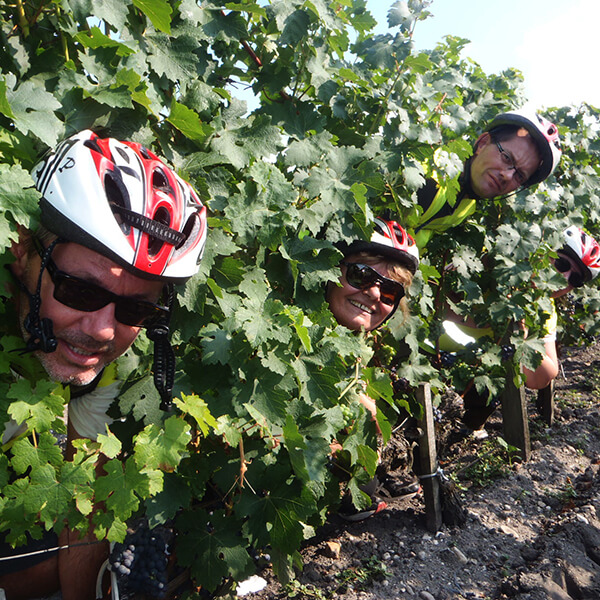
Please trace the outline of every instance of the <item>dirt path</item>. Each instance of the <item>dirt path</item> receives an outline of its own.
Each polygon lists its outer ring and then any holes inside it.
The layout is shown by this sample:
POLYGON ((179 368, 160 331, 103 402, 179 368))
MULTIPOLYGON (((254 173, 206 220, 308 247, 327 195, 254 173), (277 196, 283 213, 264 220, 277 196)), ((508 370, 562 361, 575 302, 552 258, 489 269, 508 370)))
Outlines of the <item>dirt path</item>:
POLYGON ((556 382, 556 421, 550 429, 538 419, 532 395, 530 405, 530 421, 533 443, 532 459, 523 465, 499 460, 500 415, 494 414, 487 427, 489 438, 480 442, 469 438, 450 446, 443 457, 445 472, 458 474, 461 503, 468 513, 466 525, 459 527, 445 526, 434 536, 424 528, 422 499, 392 501, 385 511, 361 523, 330 523, 302 551, 305 567, 295 590, 284 592, 265 570, 261 575, 270 582, 264 591, 244 597, 259 600, 289 598, 406 599, 441 600, 514 598, 520 600, 600 600, 600 413, 597 400, 600 392, 600 346, 563 351, 563 374, 556 382), (464 467, 475 461, 470 470, 464 467))

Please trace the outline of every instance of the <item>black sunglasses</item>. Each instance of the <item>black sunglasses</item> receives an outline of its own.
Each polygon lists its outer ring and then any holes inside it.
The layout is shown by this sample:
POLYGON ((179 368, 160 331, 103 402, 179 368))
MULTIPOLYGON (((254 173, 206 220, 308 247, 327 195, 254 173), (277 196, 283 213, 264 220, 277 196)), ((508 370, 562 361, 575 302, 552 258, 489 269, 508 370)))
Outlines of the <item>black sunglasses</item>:
MULTIPOLYGON (((573 269, 572 263, 566 258, 560 256, 555 259, 554 263, 555 269, 561 273, 565 273, 573 269)), ((572 271, 568 279, 568 283, 575 288, 579 288, 583 286, 585 282, 582 274, 576 271, 572 271)))
POLYGON ((353 287, 361 290, 379 284, 381 302, 387 305, 394 306, 405 296, 405 290, 403 285, 396 281, 383 277, 373 268, 365 264, 357 263, 341 262, 347 267, 345 277, 347 282, 353 287))
POLYGON ((59 302, 70 308, 85 312, 93 312, 101 309, 110 303, 115 303, 115 317, 117 321, 125 325, 138 327, 149 325, 159 317, 168 314, 168 308, 148 301, 140 300, 131 297, 118 295, 98 285, 59 270, 53 260, 49 258, 46 267, 54 286, 53 296, 59 302))

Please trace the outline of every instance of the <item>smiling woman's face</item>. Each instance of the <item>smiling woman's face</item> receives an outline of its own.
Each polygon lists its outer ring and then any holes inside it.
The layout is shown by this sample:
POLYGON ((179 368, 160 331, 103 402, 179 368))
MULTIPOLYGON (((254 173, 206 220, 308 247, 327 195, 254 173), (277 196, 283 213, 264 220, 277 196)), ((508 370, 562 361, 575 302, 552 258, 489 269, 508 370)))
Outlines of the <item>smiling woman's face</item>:
MULTIPOLYGON (((338 323, 354 331, 362 330, 371 331, 383 323, 394 310, 394 306, 381 301, 381 292, 378 282, 363 289, 358 289, 347 282, 345 275, 348 267, 342 263, 340 267, 342 272, 339 281, 341 285, 330 284, 327 296, 330 308, 338 323)), ((384 278, 391 278, 386 261, 382 259, 377 262, 369 261, 368 265, 384 278)), ((344 263, 364 263, 364 258, 357 255, 350 255, 344 259, 344 263)))

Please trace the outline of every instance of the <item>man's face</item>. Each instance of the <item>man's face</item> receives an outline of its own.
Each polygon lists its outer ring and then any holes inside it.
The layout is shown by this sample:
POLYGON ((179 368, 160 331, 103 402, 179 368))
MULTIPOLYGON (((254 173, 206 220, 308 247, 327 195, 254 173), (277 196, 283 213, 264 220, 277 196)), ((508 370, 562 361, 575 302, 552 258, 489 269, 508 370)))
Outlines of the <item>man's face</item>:
MULTIPOLYGON (((351 286, 347 281, 345 276, 347 268, 343 263, 341 267, 342 273, 339 280, 340 286, 331 284, 328 293, 328 300, 331 311, 340 324, 352 330, 357 331, 363 329, 369 332, 381 325, 393 310, 394 306, 382 302, 379 284, 375 283, 374 285, 361 289, 351 286)), ((385 278, 389 278, 388 268, 384 262, 378 262, 374 264, 369 262, 370 267, 385 278)), ((348 263, 361 263, 360 257, 353 255, 343 259, 348 263)))
MULTIPOLYGON (((138 335, 140 328, 119 323, 115 317, 115 304, 111 303, 93 312, 84 312, 70 308, 53 298, 54 285, 46 269, 42 280, 40 317, 52 319, 54 334, 58 343, 57 349, 51 353, 37 352, 37 356, 52 379, 57 381, 81 386, 92 382, 104 367, 126 351, 138 335)), ((133 275, 109 259, 85 247, 72 243, 58 243, 51 256, 59 270, 102 287, 118 295, 156 303, 161 293, 164 283, 145 280, 133 275)), ((40 267, 40 257, 23 253, 13 266, 13 270, 31 292, 35 290, 40 267)), ((19 310, 22 324, 29 310, 29 302, 22 293, 19 310)))
POLYGON ((489 133, 485 133, 479 138, 471 165, 471 186, 474 192, 481 198, 492 198, 505 195, 519 188, 523 182, 528 180, 538 168, 541 158, 535 144, 525 130, 521 128, 513 138, 499 142, 503 152, 492 139, 489 133))

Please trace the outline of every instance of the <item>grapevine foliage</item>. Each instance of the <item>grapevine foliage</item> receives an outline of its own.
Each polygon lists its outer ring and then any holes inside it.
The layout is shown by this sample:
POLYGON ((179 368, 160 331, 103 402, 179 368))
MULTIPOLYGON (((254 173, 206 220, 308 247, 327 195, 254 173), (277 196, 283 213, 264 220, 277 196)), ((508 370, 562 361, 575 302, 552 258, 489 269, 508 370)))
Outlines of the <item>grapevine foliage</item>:
MULTIPOLYGON (((26 423, 36 436, 19 440, 0 459, 0 527, 15 545, 45 529, 87 528, 90 513, 96 535, 122 543, 129 519, 145 516, 152 527, 173 519, 177 529, 176 558, 205 589, 216 590, 226 579, 241 580, 254 571, 253 554, 268 550, 276 572, 285 581, 299 561, 298 548, 339 500, 340 482, 330 469, 329 444, 339 441, 348 471, 345 483, 358 507, 370 502, 358 487, 372 477, 377 463, 375 426, 356 400, 363 388, 378 401, 380 429, 386 439, 400 409, 416 410, 409 391, 425 380, 439 391, 445 383, 501 390, 508 363, 538 364, 542 325, 550 310, 548 294, 562 284, 549 261, 569 223, 600 232, 598 110, 587 105, 546 110, 548 117, 559 125, 565 155, 555 175, 537 188, 504 199, 481 201, 469 223, 432 237, 411 291, 412 317, 395 320, 371 339, 338 326, 325 304, 324 287, 337 277, 340 255, 333 242, 369 236, 374 216, 389 211, 409 227, 414 221, 416 192, 430 176, 447 186, 450 203, 457 192, 456 178, 482 126, 500 111, 522 105, 521 74, 514 70, 490 75, 461 54, 468 40, 448 36, 429 51, 416 52, 411 33, 434 8, 428 0, 397 2, 389 12, 387 34, 373 34, 374 21, 363 1, 275 0, 266 4, 182 0, 106 1, 17 0, 0 8, 0 196, 2 264, 8 264, 19 227, 36 228, 38 196, 29 173, 41 154, 64 137, 84 128, 142 143, 167 160, 196 187, 209 209, 210 234, 199 273, 180 289, 173 333, 178 359, 176 412, 163 415, 150 373, 150 344, 143 334, 117 364, 125 385, 114 414, 125 417, 96 442, 79 442, 75 460, 66 463, 55 443, 68 393, 45 378, 34 358, 14 351, 23 341, 3 330, 0 355, 1 417, 26 423), (444 302, 451 298, 453 310, 492 328, 492 334, 457 356, 440 356, 436 348, 444 302), (104 475, 97 476, 92 465, 100 452, 109 458, 104 475), (240 90, 252 91, 258 105, 249 112, 240 90), (526 322, 528 338, 509 327, 516 318, 526 322), (13 368, 27 377, 14 380, 13 368), (393 366, 392 379, 381 367, 393 366)), ((599 334, 600 294, 591 286, 570 303, 560 330, 567 341, 599 334)), ((2 302, 2 321, 15 323, 11 301, 2 302)), ((0 270, 3 285, 10 281, 5 268, 0 270)))

